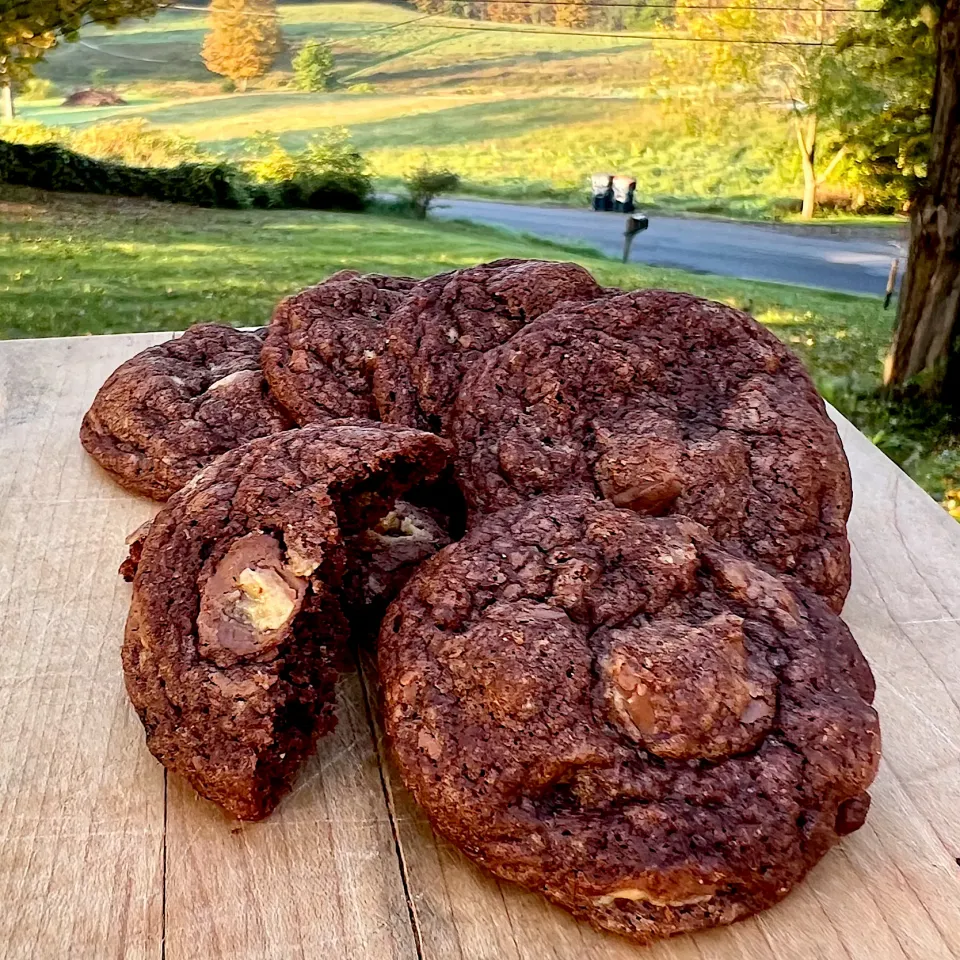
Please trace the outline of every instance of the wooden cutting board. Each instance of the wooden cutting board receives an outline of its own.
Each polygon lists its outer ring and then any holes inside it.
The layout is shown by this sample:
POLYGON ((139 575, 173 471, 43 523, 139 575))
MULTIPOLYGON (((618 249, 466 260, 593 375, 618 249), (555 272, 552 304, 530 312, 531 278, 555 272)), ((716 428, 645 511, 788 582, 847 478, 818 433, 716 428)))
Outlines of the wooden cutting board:
POLYGON ((263 824, 236 825, 159 766, 145 750, 141 727, 123 695, 119 650, 130 588, 115 573, 125 552, 124 537, 157 509, 115 487, 84 454, 77 440, 78 423, 99 385, 120 362, 165 334, 0 342, 0 958, 21 960, 127 958, 266 960, 449 960, 687 960, 960 958, 960 527, 847 422, 837 418, 854 474, 855 506, 850 526, 855 583, 844 614, 876 672, 885 753, 867 825, 830 854, 783 904, 744 924, 643 949, 577 923, 541 898, 484 875, 435 835, 415 809, 387 761, 370 703, 369 681, 351 674, 340 684, 340 723, 277 813, 263 824))

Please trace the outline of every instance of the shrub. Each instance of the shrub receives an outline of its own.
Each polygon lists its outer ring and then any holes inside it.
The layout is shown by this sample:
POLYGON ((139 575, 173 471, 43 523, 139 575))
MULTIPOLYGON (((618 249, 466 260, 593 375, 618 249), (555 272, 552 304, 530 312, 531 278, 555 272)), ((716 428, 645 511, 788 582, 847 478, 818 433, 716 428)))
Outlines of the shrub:
POLYGON ((457 189, 460 183, 460 179, 458 175, 449 170, 434 170, 426 166, 422 166, 413 172, 405 176, 403 181, 408 194, 416 216, 420 219, 425 219, 430 205, 440 194, 448 193, 457 189))
POLYGON ((75 134, 67 128, 46 128, 39 124, 16 124, 6 128, 29 142, 17 143, 0 140, 0 182, 42 189, 139 197, 211 207, 309 207, 319 209, 362 210, 371 194, 371 182, 363 157, 353 149, 345 130, 339 129, 311 139, 300 153, 290 154, 273 135, 258 135, 253 144, 253 155, 240 165, 204 158, 193 142, 151 129, 141 121, 123 121, 98 125, 75 134), (68 148, 73 138, 82 145, 116 156, 171 160, 190 155, 196 149, 197 162, 180 162, 173 166, 126 165, 88 156, 68 148), (145 131, 145 144, 132 134, 145 131), (132 151, 130 143, 141 145, 132 151))
POLYGON ((361 82, 359 83, 351 84, 346 88, 345 92, 349 94, 374 94, 378 91, 374 84, 367 82, 361 82))
POLYGON ((0 140, 0 181, 11 184, 49 190, 140 197, 157 200, 178 202, 207 207, 241 207, 248 202, 247 193, 235 167, 229 164, 182 164, 166 169, 135 167, 92 159, 53 143, 32 145, 16 144, 0 140))
POLYGON ((334 63, 332 50, 328 42, 308 39, 293 58, 294 84, 298 90, 313 92, 321 92, 331 87, 334 63))
POLYGON ((259 206, 302 206, 324 209, 361 210, 372 191, 372 183, 363 157, 353 148, 345 129, 335 128, 328 132, 310 138, 302 151, 295 154, 286 150, 275 135, 259 134, 251 144, 252 157, 245 162, 244 169, 252 179, 254 187, 254 203, 259 206))
POLYGON ((5 124, 2 128, 3 138, 10 142, 21 144, 30 145, 65 141, 70 136, 69 129, 47 126, 37 121, 20 119, 10 124, 5 124))
POLYGON ((42 78, 30 77, 23 81, 18 92, 19 99, 25 102, 53 99, 59 96, 58 88, 52 81, 42 78))
POLYGON ((69 145, 78 152, 100 159, 116 160, 136 166, 164 167, 186 162, 198 162, 210 159, 194 140, 156 128, 141 117, 100 123, 79 130, 70 136, 69 145))

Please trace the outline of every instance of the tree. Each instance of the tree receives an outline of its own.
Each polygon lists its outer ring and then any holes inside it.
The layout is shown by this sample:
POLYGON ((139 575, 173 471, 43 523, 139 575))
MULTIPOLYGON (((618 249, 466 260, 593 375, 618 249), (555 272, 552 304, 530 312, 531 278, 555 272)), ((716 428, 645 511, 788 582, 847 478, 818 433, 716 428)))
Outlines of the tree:
POLYGON ((297 89, 313 92, 322 92, 330 87, 334 65, 333 54, 329 43, 308 39, 293 59, 292 64, 297 89))
MULTIPOLYGON (((958 314, 960 310, 960 119, 960 0, 942 0, 935 32, 937 53, 932 109, 932 126, 928 169, 911 209, 911 234, 908 261, 901 292, 897 326, 884 371, 885 383, 896 390, 903 387, 911 378, 924 374, 928 393, 960 408, 960 354, 958 314)), ((915 14, 918 4, 889 2, 888 14, 905 17, 915 14)))
POLYGON ((457 190, 460 184, 460 177, 455 173, 446 169, 436 170, 423 165, 416 170, 404 176, 404 184, 409 196, 415 216, 419 219, 426 219, 429 208, 437 196, 457 190))
MULTIPOLYGON (((740 110, 752 103, 782 110, 791 123, 803 174, 802 216, 812 219, 817 209, 819 190, 843 158, 847 150, 841 131, 846 114, 863 112, 871 98, 864 98, 860 79, 835 43, 850 26, 856 9, 846 0, 814 0, 803 9, 756 7, 751 0, 723 0, 714 9, 704 4, 677 6, 671 15, 672 33, 704 42, 660 43, 661 76, 682 100, 692 79, 706 76, 711 110, 740 110)), ((694 110, 704 110, 703 103, 694 103, 694 110)))
POLYGON ((588 0, 570 0, 570 2, 556 7, 555 22, 557 26, 572 29, 577 29, 587 26, 590 21, 590 5, 588 0))
POLYGON ((249 80, 264 76, 272 65, 276 56, 282 48, 282 37, 275 0, 213 0, 210 8, 211 30, 205 38, 201 53, 204 62, 209 70, 232 80, 240 91, 245 91, 249 80))
POLYGON ((40 59, 61 40, 75 41, 82 26, 89 23, 115 24, 126 17, 150 17, 161 7, 169 4, 173 0, 28 0, 17 3, 4 5, 0 18, 0 118, 7 121, 13 120, 13 83, 30 77, 32 63, 40 59))
POLYGON ((924 1, 913 11, 905 10, 901 3, 894 16, 889 8, 881 10, 881 16, 866 20, 841 38, 840 47, 861 75, 873 78, 877 95, 871 108, 847 127, 846 136, 857 177, 879 203, 889 208, 907 210, 925 175, 929 158, 932 101, 937 59, 936 38, 937 11, 924 1))

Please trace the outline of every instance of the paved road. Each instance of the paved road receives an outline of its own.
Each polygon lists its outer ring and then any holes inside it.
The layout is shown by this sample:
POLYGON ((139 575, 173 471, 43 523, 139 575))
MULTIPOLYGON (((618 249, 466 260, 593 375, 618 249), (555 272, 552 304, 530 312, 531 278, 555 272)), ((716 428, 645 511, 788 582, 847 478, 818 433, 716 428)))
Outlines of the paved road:
MULTIPOLYGON (((750 279, 783 282, 853 293, 883 295, 892 256, 897 254, 897 247, 888 241, 822 239, 794 234, 783 230, 725 221, 674 218, 652 214, 649 229, 634 240, 631 261, 750 279)), ((621 256, 624 215, 583 210, 457 199, 439 201, 432 215, 443 218, 465 218, 551 238, 585 243, 611 256, 621 256)))

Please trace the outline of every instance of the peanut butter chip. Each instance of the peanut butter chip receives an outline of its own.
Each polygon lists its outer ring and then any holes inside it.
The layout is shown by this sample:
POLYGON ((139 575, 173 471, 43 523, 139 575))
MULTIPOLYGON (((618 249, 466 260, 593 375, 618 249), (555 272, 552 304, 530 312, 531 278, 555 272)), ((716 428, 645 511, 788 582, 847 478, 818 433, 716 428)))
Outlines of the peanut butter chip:
MULTIPOLYGON (((253 533, 236 540, 208 578, 202 589, 197 626, 200 654, 222 666, 228 666, 244 658, 266 655, 285 639, 305 596, 307 581, 285 565, 280 542, 268 533, 253 533)), ((303 569, 297 557, 296 568, 303 569)))
POLYGON ((276 570, 251 567, 244 570, 237 576, 236 582, 243 595, 237 606, 238 612, 257 630, 263 632, 278 630, 289 620, 296 606, 297 592, 276 570))

